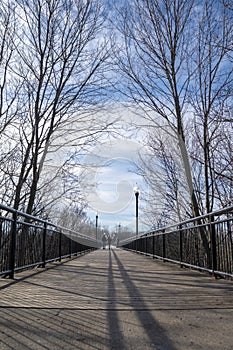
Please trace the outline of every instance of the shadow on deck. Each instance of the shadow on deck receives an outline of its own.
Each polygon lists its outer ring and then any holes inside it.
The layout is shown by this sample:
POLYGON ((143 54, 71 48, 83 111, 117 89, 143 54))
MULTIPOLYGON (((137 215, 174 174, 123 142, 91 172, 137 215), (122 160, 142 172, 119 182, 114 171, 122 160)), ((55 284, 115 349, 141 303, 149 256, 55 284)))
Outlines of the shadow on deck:
POLYGON ((213 280, 204 274, 185 269, 118 249, 95 251, 87 255, 61 263, 50 264, 46 269, 38 269, 17 274, 14 281, 0 279, 0 349, 70 349, 100 349, 143 349, 174 350, 179 349, 228 350, 232 349, 233 337, 232 333, 233 313, 233 282, 221 280, 213 280))

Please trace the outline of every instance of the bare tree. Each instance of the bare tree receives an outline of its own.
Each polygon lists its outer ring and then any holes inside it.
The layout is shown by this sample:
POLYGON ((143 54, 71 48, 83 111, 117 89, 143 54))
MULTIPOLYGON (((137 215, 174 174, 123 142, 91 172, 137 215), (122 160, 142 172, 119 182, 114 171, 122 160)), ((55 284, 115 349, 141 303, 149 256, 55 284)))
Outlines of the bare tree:
MULTIPOLYGON (((134 0, 127 3, 122 15, 122 21, 119 26, 124 38, 124 55, 120 56, 118 64, 125 77, 125 87, 127 96, 133 99, 143 111, 149 126, 153 125, 162 130, 164 125, 170 127, 173 135, 175 135, 187 183, 192 211, 192 215, 197 217, 201 214, 202 204, 202 195, 196 191, 196 180, 190 159, 188 134, 186 128, 193 115, 194 106, 191 105, 194 83, 198 76, 198 70, 203 72, 203 76, 199 74, 200 84, 202 89, 201 94, 197 95, 204 102, 205 108, 204 122, 216 113, 216 103, 222 93, 226 98, 225 89, 231 81, 231 70, 222 78, 221 73, 225 72, 219 68, 225 57, 225 50, 228 50, 228 62, 230 54, 228 48, 230 41, 232 40, 230 26, 224 25, 227 21, 227 13, 224 9, 226 2, 221 0, 217 1, 207 0, 203 2, 196 2, 192 0, 173 1, 169 0, 134 0), (217 15, 215 23, 210 21, 216 9, 221 9, 221 13, 217 15), (200 54, 198 62, 194 61, 199 48, 200 54), (212 40, 218 32, 222 34, 220 39, 216 38, 212 40), (212 30, 219 20, 217 31, 212 30), (203 42, 201 41, 200 28, 203 32, 203 42), (225 34, 228 38, 223 40, 225 34), (211 60, 214 53, 214 61, 211 60), (207 60, 207 68, 204 68, 207 60), (202 86, 203 81, 207 84, 202 86)), ((208 144, 209 140, 207 134, 211 132, 207 125, 201 141, 204 145, 205 165, 204 175, 206 204, 205 208, 208 212, 211 208, 209 200, 210 191, 209 187, 210 163, 211 156, 208 144)), ((209 266, 211 265, 209 237, 204 230, 200 228, 200 233, 209 266)))
MULTIPOLYGON (((193 1, 181 1, 181 2, 166 0, 161 1, 149 0, 133 0, 126 9, 123 22, 121 29, 124 35, 125 45, 125 55, 118 64, 128 81, 128 92, 139 105, 146 109, 152 110, 170 126, 176 136, 184 168, 194 215, 199 216, 199 208, 193 185, 193 176, 190 164, 188 152, 185 140, 185 131, 184 127, 187 97, 190 80, 190 73, 187 69, 187 57, 192 51, 188 38, 191 38, 191 14, 193 10, 193 1)), ((151 118, 151 113, 146 115, 149 121, 159 128, 159 118, 155 116, 151 118)))
POLYGON ((19 95, 22 85, 21 81, 17 78, 12 70, 12 66, 15 61, 15 46, 17 43, 17 25, 15 7, 12 1, 4 0, 0 3, 0 177, 1 199, 4 203, 12 204, 13 194, 11 190, 14 182, 14 175, 17 171, 18 161, 17 157, 18 153, 12 138, 14 131, 13 124, 16 120, 21 110, 19 95))
POLYGON ((14 42, 16 39, 16 31, 15 10, 9 1, 2 1, 0 5, 0 135, 2 136, 4 130, 8 127, 18 111, 17 97, 20 87, 12 74, 11 68, 11 64, 13 59, 14 50, 14 42))
MULTIPOLYGON (((104 90, 106 83, 105 73, 107 60, 109 56, 108 41, 99 35, 103 22, 102 9, 99 1, 54 0, 50 1, 38 0, 24 0, 17 2, 17 19, 20 24, 18 29, 17 60, 14 65, 14 73, 22 81, 23 89, 20 96, 24 107, 15 126, 19 132, 15 134, 14 140, 21 157, 21 165, 17 173, 16 179, 14 205, 17 210, 24 201, 27 213, 32 213, 38 187, 46 157, 54 139, 54 135, 59 136, 58 130, 62 130, 63 126, 68 133, 72 126, 73 121, 83 129, 85 123, 85 132, 81 133, 77 129, 77 139, 84 139, 101 131, 106 127, 101 120, 94 120, 93 114, 86 114, 87 109, 97 107, 101 100, 100 95, 104 90)), ((57 139, 57 144, 61 147, 61 142, 57 139)))
POLYGON ((168 222, 181 221, 192 214, 190 209, 190 205, 186 183, 185 176, 177 148, 173 138, 169 138, 165 133, 161 133, 156 128, 152 133, 148 135, 147 144, 148 154, 143 154, 140 158, 141 163, 140 166, 142 168, 144 173, 142 175, 150 188, 148 198, 144 199, 147 203, 144 215, 146 216, 147 223, 152 221, 152 226, 154 226, 156 222, 168 222))
POLYGON ((221 124, 217 104, 228 100, 231 94, 232 76, 232 67, 225 69, 231 57, 230 49, 232 40, 232 33, 231 24, 232 12, 228 12, 227 2, 220 0, 216 2, 209 0, 198 3, 191 0, 176 1, 164 0, 160 1, 152 0, 135 0, 126 3, 119 27, 124 39, 124 55, 119 55, 118 64, 125 77, 125 93, 136 102, 143 111, 149 126, 153 125, 159 130, 163 130, 165 125, 176 139, 186 178, 193 215, 200 216, 203 207, 208 211, 214 206, 210 204, 210 180, 211 158, 209 141, 210 133, 215 139, 216 126, 221 124), (196 190, 196 182, 194 169, 190 160, 188 125, 197 111, 192 113, 196 105, 200 106, 198 115, 202 120, 204 127, 201 139, 204 155, 205 206, 201 205, 203 197, 196 190), (215 120, 211 130, 209 122, 215 120), (194 96, 194 86, 198 88, 199 95, 196 88, 194 96), (197 100, 194 104, 195 95, 197 100))
POLYGON ((233 38, 232 19, 233 21, 232 12, 229 12, 226 1, 219 1, 215 2, 207 0, 203 2, 202 10, 197 12, 198 24, 198 29, 196 37, 197 42, 196 49, 192 57, 193 66, 196 66, 195 73, 192 77, 192 81, 190 88, 190 100, 193 107, 195 115, 194 122, 194 128, 196 136, 196 151, 194 147, 193 150, 195 157, 203 165, 203 169, 204 197, 204 208, 207 213, 213 210, 217 194, 218 173, 223 173, 226 163, 221 161, 220 155, 223 151, 223 147, 224 139, 228 138, 228 133, 227 128, 232 127, 233 120, 226 115, 226 111, 232 106, 231 95, 232 97, 233 70, 230 61, 232 54, 230 50, 233 38), (200 145, 198 153, 196 152, 198 143, 200 145), (216 162, 217 158, 220 162, 216 162))

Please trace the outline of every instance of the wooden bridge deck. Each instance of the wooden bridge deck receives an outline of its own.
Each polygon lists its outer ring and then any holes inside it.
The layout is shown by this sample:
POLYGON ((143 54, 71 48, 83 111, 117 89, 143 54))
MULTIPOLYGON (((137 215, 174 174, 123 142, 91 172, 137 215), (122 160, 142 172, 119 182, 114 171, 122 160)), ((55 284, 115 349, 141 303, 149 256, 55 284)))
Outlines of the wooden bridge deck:
POLYGON ((0 279, 0 350, 21 349, 83 350, 88 349, 99 350, 112 349, 119 350, 130 349, 185 350, 189 349, 218 350, 231 350, 233 345, 233 285, 232 281, 213 280, 209 276, 150 259, 146 257, 118 249, 99 250, 66 262, 50 264, 47 268, 25 271, 17 275, 13 281, 0 279))

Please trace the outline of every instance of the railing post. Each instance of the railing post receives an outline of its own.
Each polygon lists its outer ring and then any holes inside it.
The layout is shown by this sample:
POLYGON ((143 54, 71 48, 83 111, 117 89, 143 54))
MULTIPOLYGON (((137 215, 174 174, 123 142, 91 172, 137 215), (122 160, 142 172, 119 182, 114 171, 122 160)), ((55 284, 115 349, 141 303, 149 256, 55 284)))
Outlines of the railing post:
POLYGON ((2 213, 0 209, 0 234, 2 234, 2 218, 1 220, 2 213))
POLYGON ((136 252, 139 252, 140 250, 140 243, 138 238, 137 237, 136 244, 136 252))
POLYGON ((166 257, 166 239, 165 234, 163 229, 162 237, 163 249, 163 260, 166 261, 164 260, 166 257))
POLYGON ((2 217, 2 213, 0 210, 0 244, 2 244, 2 220, 1 215, 2 217))
POLYGON ((153 232, 152 241, 152 252, 153 258, 154 260, 155 250, 155 236, 153 232))
POLYGON ((15 260, 16 243, 17 227, 17 211, 14 211, 13 214, 13 218, 11 232, 10 250, 10 255, 9 268, 10 272, 9 274, 9 278, 13 279, 14 278, 15 260))
POLYGON ((42 243, 42 268, 45 268, 46 262, 46 244, 47 228, 47 222, 44 222, 43 234, 42 243))
POLYGON ((143 244, 143 240, 141 237, 140 239, 138 239, 137 243, 138 241, 137 245, 138 243, 137 248, 137 249, 139 252, 140 254, 142 251, 143 244))
POLYGON ((58 232, 59 236, 59 248, 58 246, 59 250, 59 262, 61 262, 62 254, 62 232, 60 231, 58 232))
POLYGON ((72 241, 70 237, 69 239, 69 258, 73 257, 72 256, 72 241))
POLYGON ((217 269, 217 260, 216 243, 216 233, 215 229, 214 216, 212 215, 211 214, 209 218, 210 228, 210 232, 211 246, 211 250, 212 268, 212 275, 215 276, 215 272, 217 269))
POLYGON ((183 268, 183 263, 182 265, 183 259, 183 238, 182 225, 179 225, 179 243, 180 259, 180 267, 183 268))

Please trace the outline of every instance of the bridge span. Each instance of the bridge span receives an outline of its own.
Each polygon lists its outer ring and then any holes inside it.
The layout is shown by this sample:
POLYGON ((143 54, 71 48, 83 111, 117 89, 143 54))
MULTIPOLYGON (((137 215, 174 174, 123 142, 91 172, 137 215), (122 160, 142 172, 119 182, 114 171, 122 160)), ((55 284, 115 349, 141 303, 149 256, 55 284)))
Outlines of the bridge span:
POLYGON ((38 350, 47 349, 84 350, 88 349, 99 350, 111 349, 120 350, 128 349, 185 350, 189 349, 218 350, 231 350, 233 342, 233 282, 221 279, 215 279, 207 274, 184 268, 121 249, 113 248, 109 250, 99 249, 72 259, 49 263, 45 268, 37 268, 17 273, 13 279, 0 279, 0 350, 18 349, 38 350))

